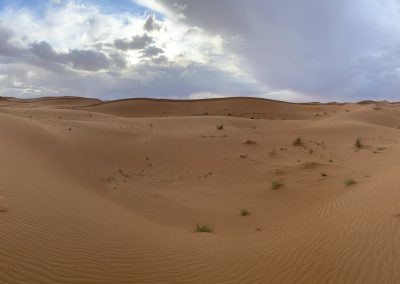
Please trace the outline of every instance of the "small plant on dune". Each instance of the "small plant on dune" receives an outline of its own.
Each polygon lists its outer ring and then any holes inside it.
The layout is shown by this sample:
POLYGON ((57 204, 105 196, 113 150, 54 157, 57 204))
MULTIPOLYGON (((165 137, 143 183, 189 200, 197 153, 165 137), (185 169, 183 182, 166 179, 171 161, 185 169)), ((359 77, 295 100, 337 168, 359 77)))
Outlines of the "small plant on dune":
POLYGON ((280 180, 275 180, 271 182, 271 186, 273 190, 276 190, 284 186, 284 183, 280 180))
POLYGON ((249 145, 254 145, 258 143, 255 141, 250 140, 246 140, 244 143, 244 144, 249 145))
POLYGON ((293 144, 292 142, 293 146, 303 146, 303 142, 301 137, 297 137, 293 142, 293 144))
POLYGON ((250 213, 248 209, 241 209, 240 211, 240 215, 243 216, 248 216, 250 213))
POLYGON ((346 186, 350 186, 356 184, 356 180, 355 182, 354 180, 350 178, 346 178, 344 181, 344 183, 346 186))
POLYGON ((356 139, 354 144, 357 149, 359 149, 363 148, 363 144, 360 138, 358 138, 356 139))
POLYGON ((196 224, 195 229, 194 227, 194 232, 198 233, 207 232, 205 233, 210 233, 214 231, 213 227, 209 226, 211 225, 204 224, 200 225, 201 224, 196 224))
POLYGON ((224 128, 224 126, 222 125, 218 125, 216 126, 217 130, 223 130, 224 128))
POLYGON ((328 175, 324 172, 322 172, 321 175, 322 177, 326 177, 328 175))

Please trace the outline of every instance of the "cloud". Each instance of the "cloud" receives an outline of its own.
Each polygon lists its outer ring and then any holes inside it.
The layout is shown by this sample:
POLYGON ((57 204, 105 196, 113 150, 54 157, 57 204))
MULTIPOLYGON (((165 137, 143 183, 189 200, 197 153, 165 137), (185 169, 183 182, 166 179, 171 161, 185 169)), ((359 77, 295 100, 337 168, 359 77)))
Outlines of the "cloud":
POLYGON ((54 61, 58 62, 63 61, 62 56, 56 53, 50 44, 44 41, 42 41, 38 43, 33 43, 31 46, 31 52, 38 57, 43 59, 45 60, 54 61))
POLYGON ((143 58, 144 57, 155 57, 159 55, 164 53, 163 49, 159 48, 155 46, 150 46, 141 52, 143 58))
POLYGON ((312 0, 298 1, 251 0, 244 4, 235 0, 216 1, 210 0, 178 0, 174 1, 160 0, 160 4, 171 13, 181 6, 176 13, 185 15, 180 21, 191 26, 196 26, 212 34, 220 34, 225 40, 227 49, 239 57, 243 70, 267 88, 274 90, 288 90, 301 94, 316 96, 323 100, 337 99, 344 100, 359 97, 374 97, 378 85, 390 93, 395 91, 395 85, 389 90, 383 85, 390 80, 370 76, 367 66, 362 67, 359 61, 369 57, 380 69, 384 66, 389 68, 387 56, 376 58, 376 54, 385 54, 400 42, 400 17, 398 0, 357 0, 353 1, 341 0, 317 1, 312 0), (375 86, 374 91, 368 90, 368 86, 375 86))
POLYGON ((145 1, 141 4, 150 4, 155 9, 137 13, 127 12, 122 9, 114 10, 102 6, 95 1, 79 0, 64 0, 43 3, 37 7, 16 4, 0 11, 2 22, 0 26, 0 95, 26 97, 52 95, 77 95, 113 99, 137 96, 185 98, 194 93, 209 93, 233 95, 248 95, 265 93, 265 88, 241 70, 238 58, 225 48, 225 40, 222 35, 210 33, 206 30, 181 22, 184 18, 185 5, 175 5, 170 11, 157 1, 145 1))
MULTIPOLYGON (((223 39, 218 35, 211 35, 205 31, 179 22, 183 17, 164 10, 163 17, 157 18, 150 11, 140 14, 135 14, 118 11, 103 11, 102 7, 87 1, 64 0, 40 5, 40 12, 30 7, 10 6, 8 10, 0 11, 3 21, 0 27, 0 76, 1 82, 0 95, 20 96, 25 97, 43 95, 81 95, 112 99, 135 96, 166 97, 188 97, 191 93, 211 92, 235 95, 259 92, 262 87, 239 71, 235 56, 224 50, 223 39)), ((162 5, 155 1, 146 2, 155 8, 163 10, 162 5)), ((174 6, 174 13, 183 13, 185 6, 174 6)))
POLYGON ((90 71, 95 71, 107 69, 110 65, 110 61, 105 54, 91 50, 71 50, 71 51, 63 55, 68 63, 72 64, 73 68, 78 69, 90 71))
POLYGON ((209 99, 218 98, 222 98, 227 97, 223 95, 210 92, 196 92, 198 93, 194 93, 190 94, 188 98, 191 99, 196 99, 194 100, 203 99, 209 99))
MULTIPOLYGON (((50 44, 43 42, 37 43, 33 43, 30 50, 33 54, 41 59, 57 63, 68 65, 75 69, 90 71, 96 71, 103 70, 109 68, 111 64, 111 60, 103 53, 92 50, 71 50, 65 53, 58 53, 52 48, 50 44)), ((119 66, 122 63, 118 62, 119 66)))
POLYGON ((126 51, 127 50, 131 49, 136 50, 144 49, 149 45, 154 43, 154 39, 150 36, 146 34, 142 35, 138 35, 134 36, 131 40, 117 39, 114 42, 115 47, 118 49, 126 51))
POLYGON ((10 42, 11 40, 14 36, 14 32, 10 29, 1 25, 0 26, 0 56, 9 56, 7 57, 15 56, 21 54, 21 52, 20 48, 14 45, 10 42))
POLYGON ((249 0, 244 4, 236 0, 215 1, 211 0, 139 0, 111 2, 86 0, 62 0, 58 1, 42 1, 40 5, 28 5, 26 1, 10 1, 6 8, 0 9, 0 95, 28 96, 42 94, 72 95, 77 94, 111 98, 118 98, 130 96, 181 97, 186 98, 193 94, 253 95, 294 101, 315 100, 347 100, 373 98, 396 99, 400 80, 400 9, 398 0, 330 0, 324 1, 306 0, 299 2, 287 0, 249 0), (111 9, 116 4, 119 9, 111 9))
POLYGON ((149 15, 144 25, 144 29, 148 32, 151 32, 155 30, 159 30, 161 29, 161 25, 155 20, 154 15, 149 15))

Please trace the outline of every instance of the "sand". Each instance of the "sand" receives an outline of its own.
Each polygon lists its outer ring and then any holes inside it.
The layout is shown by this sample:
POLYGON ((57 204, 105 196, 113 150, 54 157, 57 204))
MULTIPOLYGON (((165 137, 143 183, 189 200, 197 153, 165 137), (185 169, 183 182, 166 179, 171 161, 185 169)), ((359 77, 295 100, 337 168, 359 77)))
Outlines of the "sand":
POLYGON ((259 99, 242 98, 190 101, 178 101, 139 99, 104 102, 93 99, 69 97, 26 100, 0 98, 0 283, 400 283, 400 163, 400 104, 384 102, 372 102, 337 104, 295 104, 259 99), (210 233, 197 233, 193 231, 196 224, 208 225, 214 230, 210 233), (361 142, 361 149, 353 145, 358 137, 361 142), (247 209, 250 214, 241 217, 241 209, 247 209), (354 184, 346 186, 345 179, 354 180, 354 184), (272 182, 280 185, 273 189, 272 182), (292 144, 300 136, 299 143, 292 144))

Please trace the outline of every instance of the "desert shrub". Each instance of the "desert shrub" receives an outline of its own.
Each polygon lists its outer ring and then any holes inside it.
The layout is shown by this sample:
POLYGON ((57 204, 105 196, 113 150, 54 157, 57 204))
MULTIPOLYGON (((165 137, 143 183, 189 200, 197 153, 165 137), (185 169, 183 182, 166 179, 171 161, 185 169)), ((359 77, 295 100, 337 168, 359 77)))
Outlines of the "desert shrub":
POLYGON ((248 216, 250 213, 248 209, 244 209, 244 208, 240 210, 240 215, 243 216, 248 216))
POLYGON ((244 144, 249 145, 254 145, 258 143, 255 141, 250 140, 246 140, 244 143, 244 144))
POLYGON ((303 146, 303 142, 301 137, 297 137, 293 142, 293 144, 292 142, 293 146, 303 146))
POLYGON ((204 224, 200 225, 201 224, 196 224, 195 229, 194 227, 194 232, 198 233, 205 232, 210 233, 214 231, 213 227, 209 226, 211 225, 204 224))
POLYGON ((350 186, 356 184, 356 180, 355 182, 354 180, 350 178, 346 178, 344 181, 344 183, 346 186, 350 186))
POLYGON ((363 146, 363 144, 360 138, 357 138, 354 143, 355 147, 359 149, 361 149, 363 146))
POLYGON ((274 190, 276 190, 284 186, 284 183, 280 180, 275 180, 271 182, 271 188, 274 190))

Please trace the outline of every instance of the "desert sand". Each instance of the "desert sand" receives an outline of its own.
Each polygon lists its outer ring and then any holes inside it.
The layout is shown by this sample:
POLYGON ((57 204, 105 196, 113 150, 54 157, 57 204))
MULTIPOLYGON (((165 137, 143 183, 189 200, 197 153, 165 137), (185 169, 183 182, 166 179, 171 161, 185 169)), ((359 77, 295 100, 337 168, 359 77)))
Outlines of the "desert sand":
POLYGON ((0 283, 400 283, 400 104, 384 102, 295 104, 254 98, 239 98, 187 101, 136 99, 105 102, 95 99, 68 97, 24 100, 9 98, 0 98, 0 283), (196 224, 209 226, 213 232, 194 232, 196 224))

